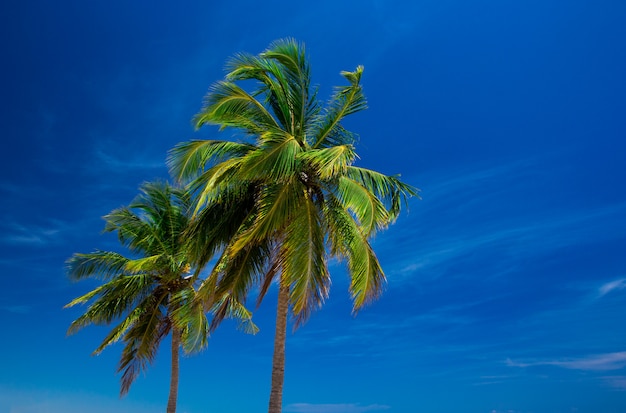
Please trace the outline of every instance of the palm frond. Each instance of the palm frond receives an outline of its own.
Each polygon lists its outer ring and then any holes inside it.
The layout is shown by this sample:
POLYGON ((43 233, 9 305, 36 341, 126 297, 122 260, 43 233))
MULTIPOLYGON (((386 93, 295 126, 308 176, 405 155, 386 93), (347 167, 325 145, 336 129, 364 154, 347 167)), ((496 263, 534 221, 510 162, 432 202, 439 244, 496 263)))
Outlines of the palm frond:
POLYGON ((159 270, 159 261, 161 261, 163 257, 161 254, 152 256, 130 260, 125 264, 125 269, 128 273, 133 274, 149 272, 155 272, 159 270))
POLYGON ((281 129, 279 124, 269 111, 253 96, 233 82, 221 81, 214 84, 205 99, 205 104, 200 113, 194 117, 194 122, 197 128, 207 124, 219 125, 222 129, 226 127, 234 127, 253 135, 267 131, 274 131, 279 132, 281 129))
POLYGON ((265 139, 262 146, 255 150, 250 152, 241 163, 241 168, 240 175, 243 180, 282 180, 291 176, 297 171, 297 155, 302 150, 300 146, 293 136, 276 136, 270 139, 265 139))
POLYGON ((269 185, 263 188, 260 194, 255 211, 254 220, 253 224, 243 233, 234 240, 230 249, 235 253, 246 245, 256 243, 262 240, 271 238, 278 231, 284 228, 293 216, 296 209, 303 197, 303 189, 299 181, 292 180, 287 182, 275 185, 269 185))
POLYGON ((389 210, 390 216, 394 219, 398 216, 402 202, 407 203, 407 199, 411 196, 419 196, 419 189, 416 188, 402 182, 398 176, 388 176, 381 173, 360 167, 351 166, 347 168, 346 176, 360 183, 366 188, 374 193, 376 197, 386 204, 389 210))
POLYGON ((376 256, 367 239, 367 235, 362 231, 359 225, 338 199, 330 197, 325 204, 324 212, 326 217, 326 222, 329 227, 329 243, 333 255, 346 257, 348 262, 348 272, 351 279, 350 290, 354 305, 354 312, 358 311, 362 306, 378 297, 382 291, 385 281, 385 276, 376 256))
POLYGON ((201 301, 196 299, 196 291, 190 287, 181 290, 172 295, 170 299, 171 318, 176 327, 181 331, 182 346, 186 353, 196 352, 206 347, 208 343, 209 331, 209 324, 204 307, 201 301))
POLYGON ((240 229, 249 216, 254 207, 255 201, 256 189, 254 185, 242 185, 225 187, 218 193, 213 201, 204 205, 198 212, 183 235, 188 241, 188 252, 191 258, 199 268, 204 267, 219 250, 225 247, 240 229))
POLYGON ((201 208, 217 200, 222 192, 226 190, 231 190, 239 184, 244 185, 248 183, 241 176, 241 164, 245 161, 245 157, 240 157, 227 160, 216 165, 204 172, 191 182, 189 186, 190 192, 196 193, 196 206, 193 215, 197 215, 201 208))
POLYGON ((98 325, 106 325, 110 323, 132 309, 137 301, 144 299, 151 293, 152 287, 151 278, 144 274, 139 274, 119 277, 70 302, 66 307, 70 307, 75 305, 84 303, 96 297, 96 299, 81 316, 71 323, 67 333, 72 334, 84 327, 91 324, 98 325))
POLYGON ((345 173, 346 169, 356 159, 356 154, 352 145, 347 144, 345 145, 340 145, 327 148, 317 149, 311 149, 305 152, 299 153, 299 158, 312 168, 320 179, 325 180, 333 179, 345 173))
POLYGON ((187 182, 199 176, 202 171, 219 162, 230 158, 243 156, 256 147, 246 143, 238 143, 226 141, 210 140, 191 140, 193 141, 179 143, 168 152, 167 163, 170 173, 179 181, 187 182))
MULTIPOLYGON (((267 264, 268 248, 267 244, 261 243, 249 243, 236 250, 232 248, 228 248, 224 251, 216 265, 216 272, 219 278, 217 286, 211 284, 210 276, 199 289, 199 297, 205 297, 214 296, 217 302, 225 296, 229 296, 240 302, 244 302, 251 287, 264 271, 267 264)), ((220 321, 220 317, 216 315, 214 318, 214 325, 220 321)))
POLYGON ((118 253, 98 250, 97 250, 95 252, 83 254, 84 253, 76 253, 71 258, 66 261, 66 271, 70 279, 77 281, 85 278, 92 277, 104 280, 109 280, 120 274, 129 259, 118 253))
POLYGON ((337 186, 337 195, 346 209, 348 209, 354 213, 358 219, 360 225, 363 229, 364 234, 369 235, 373 233, 376 229, 384 228, 390 221, 390 217, 387 210, 382 202, 370 190, 360 183, 342 175, 337 186))
POLYGON ((269 290, 270 287, 275 280, 277 275, 280 273, 282 263, 280 259, 280 243, 276 242, 269 247, 267 256, 268 266, 264 274, 261 275, 260 279, 261 283, 257 297, 256 306, 258 308, 269 290))
POLYGON ((330 284, 330 277, 326 266, 324 233, 319 209, 309 197, 305 197, 297 208, 293 218, 284 232, 281 249, 282 275, 282 280, 290 286, 290 301, 293 313, 296 319, 296 326, 304 322, 312 310, 322 305, 328 295, 330 284))
POLYGON ((354 304, 353 311, 356 312, 364 305, 376 299, 381 293, 386 280, 383 270, 371 246, 367 240, 363 235, 359 236, 355 236, 349 244, 348 266, 351 277, 350 291, 354 304))
POLYGON ((93 351, 92 355, 97 355, 101 353, 106 347, 119 341, 126 333, 137 321, 145 309, 140 306, 138 306, 125 317, 117 326, 112 329, 109 333, 103 340, 99 346, 93 351))
POLYGON ((252 321, 252 313, 240 302, 233 297, 234 296, 225 295, 220 300, 215 303, 214 308, 215 313, 218 314, 217 318, 229 318, 239 320, 238 328, 246 334, 256 334, 259 330, 258 326, 252 321))
POLYGON ((291 120, 286 125, 288 131, 295 136, 300 145, 304 145, 304 131, 308 113, 311 109, 309 99, 310 71, 304 45, 299 43, 293 39, 289 38, 273 42, 260 56, 266 59, 274 61, 279 64, 273 74, 280 82, 281 88, 270 88, 270 96, 284 96, 283 100, 288 103, 288 107, 281 107, 285 119, 291 120))
POLYGON ((314 136, 314 141, 313 148, 326 147, 349 143, 353 143, 351 139, 353 135, 345 131, 341 126, 341 120, 347 116, 363 110, 367 108, 367 102, 359 83, 363 70, 363 66, 358 66, 355 72, 341 72, 341 74, 349 80, 351 84, 345 87, 336 88, 334 93, 326 109, 312 124, 313 128, 310 133, 314 136))
POLYGON ((284 130, 294 134, 292 126, 293 122, 293 105, 290 101, 290 97, 288 81, 281 66, 270 59, 243 53, 235 55, 228 63, 226 68, 230 71, 226 76, 226 80, 231 81, 251 80, 253 79, 258 81, 263 85, 254 93, 255 97, 264 97, 265 104, 269 107, 276 118, 279 124, 284 130))
POLYGON ((269 47, 259 55, 263 58, 275 60, 282 66, 284 74, 294 79, 304 82, 308 80, 310 71, 306 54, 304 44, 299 43, 294 38, 280 39, 271 43, 269 47))
POLYGON ((127 247, 132 251, 140 253, 149 249, 149 243, 151 239, 151 230, 148 222, 139 215, 127 207, 122 207, 114 210, 108 214, 104 216, 106 222, 104 232, 111 232, 117 231, 118 238, 121 244, 127 247))
POLYGON ((126 394, 134 381, 141 371, 145 370, 147 365, 151 364, 156 356, 160 341, 169 333, 171 326, 167 320, 167 316, 163 312, 163 306, 167 297, 167 293, 163 292, 158 295, 152 295, 146 298, 146 302, 142 303, 140 306, 145 309, 140 315, 132 326, 127 332, 124 339, 125 344, 118 368, 118 372, 122 372, 121 385, 121 395, 126 394))
POLYGON ((347 211, 339 200, 330 196, 325 203, 324 212, 328 229, 330 249, 333 256, 346 257, 348 262, 348 272, 351 279, 350 290, 354 305, 353 311, 357 312, 362 306, 377 298, 382 292, 386 279, 379 262, 365 235, 351 214, 347 211))

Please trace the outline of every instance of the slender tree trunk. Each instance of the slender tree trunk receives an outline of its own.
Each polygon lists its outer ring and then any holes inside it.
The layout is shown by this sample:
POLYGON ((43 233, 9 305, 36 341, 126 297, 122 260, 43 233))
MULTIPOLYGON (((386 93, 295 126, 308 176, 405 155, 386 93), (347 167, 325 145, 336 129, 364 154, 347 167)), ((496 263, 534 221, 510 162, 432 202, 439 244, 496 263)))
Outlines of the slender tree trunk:
POLYGON ((288 310, 289 292, 289 287, 281 284, 279 288, 274 347, 271 383, 271 389, 268 413, 281 413, 282 409, 282 398, 284 378, 285 354, 285 348, 288 310))
POLYGON ((167 407, 167 413, 175 413, 176 411, 179 379, 179 359, 180 347, 181 331, 177 328, 173 326, 172 331, 171 363, 171 372, 170 389, 167 407))

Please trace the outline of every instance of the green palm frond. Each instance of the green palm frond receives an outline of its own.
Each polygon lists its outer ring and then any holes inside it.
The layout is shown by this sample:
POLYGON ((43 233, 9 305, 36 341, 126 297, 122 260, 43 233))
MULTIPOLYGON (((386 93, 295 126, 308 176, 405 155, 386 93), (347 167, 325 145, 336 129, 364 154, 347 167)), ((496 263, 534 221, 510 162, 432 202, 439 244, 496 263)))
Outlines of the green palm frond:
POLYGON ((301 150, 300 146, 293 136, 276 136, 276 137, 264 140, 263 145, 256 150, 251 152, 242 160, 239 174, 243 180, 281 180, 291 177, 298 169, 297 157, 301 150))
POLYGON ((235 252, 241 249, 246 245, 260 241, 275 236, 277 231, 282 230, 293 216, 297 207, 303 198, 303 194, 302 187, 299 181, 293 180, 277 185, 269 185, 263 188, 259 196, 258 205, 255 211, 254 222, 248 229, 234 240, 232 244, 231 250, 235 252))
POLYGON ((125 269, 127 272, 132 274, 150 272, 157 272, 159 269, 159 261, 162 261, 164 255, 155 255, 153 256, 131 260, 126 263, 125 269))
MULTIPOLYGON (((217 263, 214 271, 219 278, 216 288, 210 277, 207 280, 199 289, 198 293, 199 297, 208 298, 214 295, 215 301, 219 301, 225 296, 229 296, 239 302, 244 302, 250 289, 256 280, 257 276, 262 273, 267 264, 266 258, 269 252, 267 244, 261 243, 248 243, 238 249, 228 248, 224 251, 217 263)), ((214 322, 219 323, 223 317, 216 313, 214 316, 214 322)))
POLYGON ((350 291, 354 305, 354 312, 356 312, 364 305, 376 299, 382 292, 383 287, 386 282, 386 278, 378 260, 370 244, 364 235, 358 234, 361 236, 354 236, 349 244, 348 255, 348 264, 351 277, 350 291))
POLYGON ((241 53, 230 59, 227 65, 229 72, 226 76, 227 81, 255 80, 259 81, 263 86, 258 89, 254 94, 255 97, 261 97, 276 118, 281 128, 293 134, 294 132, 291 127, 293 118, 290 108, 294 106, 289 103, 289 92, 288 81, 281 66, 272 60, 257 56, 241 53))
POLYGON ((188 245, 190 257, 200 268, 204 267, 219 250, 225 247, 240 229, 254 207, 256 193, 253 186, 242 185, 237 187, 227 187, 217 195, 215 201, 207 204, 204 208, 200 209, 183 235, 188 241, 188 245))
POLYGON ((194 118, 194 122, 197 128, 207 124, 219 125, 221 128, 230 127, 235 127, 253 135, 267 131, 279 132, 281 130, 280 125, 272 115, 254 96, 250 94, 233 82, 221 81, 214 84, 205 99, 205 104, 201 112, 194 118))
POLYGON ((151 234, 151 230, 149 224, 128 207, 119 208, 104 216, 105 224, 104 232, 117 232, 118 238, 121 244, 127 247, 134 252, 140 253, 150 248, 151 234))
POLYGON ((122 316, 138 301, 143 299, 152 292, 152 278, 144 274, 137 274, 118 277, 84 295, 73 300, 65 307, 71 307, 78 304, 82 304, 96 297, 95 301, 88 307, 87 311, 73 322, 68 330, 68 334, 72 334, 89 324, 102 325, 108 325, 114 320, 122 316))
POLYGON ((283 68, 283 73, 291 79, 299 81, 301 88, 305 88, 308 84, 310 76, 310 70, 304 44, 298 43, 295 39, 289 38, 287 39, 280 39, 271 43, 265 51, 260 54, 260 57, 277 61, 283 68))
POLYGON ((230 295, 224 295, 221 299, 216 302, 214 306, 214 313, 219 315, 218 319, 228 318, 235 319, 239 321, 238 328, 246 334, 256 334, 259 330, 258 326, 252 321, 252 313, 240 302, 230 295))
POLYGON ((196 215, 201 208, 217 200, 223 191, 231 190, 239 184, 247 184, 240 175, 241 165, 245 161, 245 157, 230 159, 214 166, 200 175, 190 183, 189 188, 190 192, 196 193, 196 206, 193 215, 196 215), (233 182, 239 182, 235 185, 233 182))
POLYGON ((342 72, 340 73, 350 81, 350 86, 336 88, 327 108, 323 112, 313 123, 313 128, 312 133, 316 142, 312 146, 313 148, 326 147, 349 143, 354 143, 351 139, 353 135, 345 131, 341 126, 341 120, 347 116, 363 110, 367 108, 367 102, 359 83, 363 69, 363 66, 358 66, 355 72, 342 72))
POLYGON ((360 225, 363 229, 364 234, 369 235, 373 233, 376 229, 384 228, 390 221, 390 215, 381 200, 372 192, 362 184, 343 175, 339 180, 337 187, 337 195, 345 208, 353 212, 358 219, 360 225))
POLYGON ((311 310, 320 306, 328 295, 330 284, 330 277, 326 266, 324 233, 319 210, 310 197, 306 197, 300 202, 290 223, 284 232, 281 250, 282 274, 282 282, 286 282, 290 287, 290 300, 293 313, 296 318, 296 325, 302 324, 308 317, 311 310))
POLYGON ((405 204, 410 196, 419 196, 419 190, 401 181, 398 176, 388 176, 378 172, 363 168, 349 166, 346 172, 346 176, 360 183, 371 191, 380 199, 388 205, 390 216, 394 218, 399 214, 402 200, 405 204))
POLYGON ((354 305, 354 312, 358 311, 363 305, 375 299, 381 293, 386 280, 379 262, 365 235, 359 225, 338 199, 330 197, 325 204, 324 212, 328 227, 330 250, 333 256, 346 257, 348 262, 348 270, 351 279, 350 290, 354 305))
POLYGON ((156 356, 160 341, 169 333, 171 326, 166 315, 163 312, 163 306, 167 299, 167 295, 164 291, 159 294, 147 297, 145 302, 139 306, 144 309, 130 329, 126 332, 125 339, 125 344, 117 371, 122 373, 121 384, 121 395, 126 394, 136 377, 151 364, 156 356))
POLYGON ((258 80, 264 83, 265 78, 269 78, 268 72, 272 72, 269 66, 272 63, 266 59, 244 52, 234 54, 227 62, 225 67, 227 72, 225 79, 228 81, 233 82, 245 80, 258 80))
POLYGON ((256 307, 258 308, 269 290, 273 282, 277 279, 280 272, 282 263, 280 257, 280 250, 281 242, 274 242, 268 250, 266 258, 268 265, 267 270, 259 276, 260 286, 256 301, 256 307))
POLYGON ((84 304, 88 302, 95 297, 99 295, 104 291, 106 291, 109 286, 108 284, 104 284, 83 295, 78 297, 74 299, 62 308, 69 308, 79 304, 84 304))
POLYGON ((300 144, 304 145, 304 140, 301 134, 305 128, 305 121, 307 117, 307 112, 310 108, 309 97, 310 71, 304 45, 297 42, 293 39, 284 39, 273 42, 260 56, 277 62, 281 70, 278 73, 274 72, 274 76, 282 80, 280 89, 275 87, 269 89, 271 97, 285 95, 284 99, 289 105, 281 107, 285 119, 290 121, 286 124, 288 132, 297 137, 300 144))
POLYGON ((182 333, 182 343, 184 351, 188 353, 199 351, 208 346, 209 330, 209 322, 202 302, 196 299, 196 291, 192 288, 185 288, 173 294, 170 300, 171 314, 172 321, 175 325, 182 333))
POLYGON ((106 347, 119 341, 125 335, 129 328, 130 328, 134 325, 145 310, 142 307, 138 306, 125 317, 118 325, 114 327, 104 339, 98 347, 93 351, 92 355, 97 355, 101 353, 106 347))
POLYGON ((326 180, 333 179, 341 175, 345 174, 347 167, 351 165, 357 156, 352 145, 347 144, 345 145, 340 145, 327 148, 317 149, 313 149, 300 153, 298 157, 315 170, 316 175, 322 180, 326 180))
POLYGON ((359 228, 352 215, 346 210, 341 202, 334 196, 328 196, 325 200, 323 207, 325 229, 327 236, 327 242, 330 256, 341 259, 348 256, 349 245, 354 237, 358 236, 359 228))
POLYGON ((77 281, 85 278, 92 277, 103 280, 109 280, 122 272, 129 259, 118 253, 114 252, 96 250, 95 252, 86 254, 78 253, 74 254, 71 258, 66 261, 66 271, 70 279, 77 281))
POLYGON ((235 157, 242 157, 255 147, 253 145, 226 141, 204 140, 194 140, 177 144, 174 148, 169 151, 167 159, 167 164, 170 172, 178 181, 189 181, 197 176, 201 171, 217 162, 235 157))

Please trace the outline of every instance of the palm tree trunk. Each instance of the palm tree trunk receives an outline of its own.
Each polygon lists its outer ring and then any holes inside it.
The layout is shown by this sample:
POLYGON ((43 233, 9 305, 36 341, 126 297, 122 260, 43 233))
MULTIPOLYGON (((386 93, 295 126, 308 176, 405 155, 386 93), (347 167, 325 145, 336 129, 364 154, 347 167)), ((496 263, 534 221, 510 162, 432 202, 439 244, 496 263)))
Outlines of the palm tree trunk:
POLYGON ((167 407, 167 413, 175 413, 176 411, 179 377, 179 361, 181 330, 173 326, 172 331, 171 365, 170 389, 167 407))
POLYGON ((271 388, 268 413, 281 413, 282 409, 282 398, 284 378, 285 354, 285 348, 288 310, 289 290, 289 286, 285 286, 281 284, 279 288, 274 347, 271 388))

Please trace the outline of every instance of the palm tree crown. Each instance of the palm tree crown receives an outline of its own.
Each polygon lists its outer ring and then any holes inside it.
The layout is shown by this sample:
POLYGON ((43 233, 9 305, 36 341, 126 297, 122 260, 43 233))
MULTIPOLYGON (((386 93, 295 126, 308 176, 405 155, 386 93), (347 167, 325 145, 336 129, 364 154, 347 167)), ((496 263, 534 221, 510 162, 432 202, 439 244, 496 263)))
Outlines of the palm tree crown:
MULTIPOLYGON (((418 192, 397 178, 356 166, 355 136, 341 125, 345 117, 365 109, 367 105, 360 82, 363 71, 361 65, 352 72, 341 72, 348 85, 336 88, 327 105, 322 105, 311 85, 310 71, 304 46, 291 39, 276 41, 264 52, 256 56, 243 53, 235 56, 228 62, 226 78, 211 87, 202 110, 195 118, 195 126, 216 125, 222 130, 230 127, 238 133, 237 140, 200 140, 181 143, 171 151, 168 162, 174 176, 190 183, 191 190, 198 194, 197 201, 198 224, 195 233, 207 238, 207 232, 201 222, 212 222, 204 216, 216 216, 216 211, 228 210, 232 218, 223 242, 224 248, 210 278, 218 291, 227 292, 234 299, 244 301, 252 285, 260 285, 259 303, 275 278, 280 281, 279 299, 286 297, 297 325, 306 320, 312 310, 321 305, 328 295, 330 283, 327 261, 329 257, 345 258, 351 280, 350 289, 355 311, 379 295, 385 280, 383 271, 369 241, 370 237, 393 222, 399 214, 402 200, 418 192), (249 80, 253 85, 243 87, 249 80)), ((270 411, 281 411, 275 400, 270 402, 270 411)))
MULTIPOLYGON (((191 199, 187 192, 164 183, 146 183, 141 188, 141 193, 129 206, 116 209, 104 217, 106 222, 105 231, 116 232, 121 243, 131 251, 135 258, 129 258, 116 252, 100 251, 85 254, 75 253, 67 262, 67 273, 74 280, 92 277, 103 280, 102 285, 70 302, 66 307, 91 302, 86 311, 71 324, 67 334, 71 334, 90 324, 105 325, 121 319, 93 353, 98 354, 109 345, 122 339, 124 344, 118 370, 121 374, 121 394, 127 393, 131 385, 140 372, 145 370, 155 357, 161 340, 172 332, 173 379, 168 412, 175 411, 178 368, 178 352, 181 345, 187 352, 203 348, 207 342, 209 326, 203 305, 195 299, 197 279, 191 272, 194 268, 187 245, 181 237, 188 227, 191 214, 191 199)), ((230 306, 227 315, 237 315, 249 321, 250 315, 242 306, 230 306)))
POLYGON ((342 127, 342 119, 367 107, 360 83, 363 68, 359 66, 354 72, 341 72, 349 85, 337 88, 328 105, 323 107, 310 87, 310 73, 304 47, 292 39, 276 41, 259 56, 239 54, 229 61, 226 78, 212 86, 202 110, 195 118, 197 128, 209 124, 237 129, 242 139, 238 142, 219 140, 204 140, 181 143, 170 152, 169 165, 177 179, 191 180, 191 187, 199 193, 198 207, 213 211, 231 202, 230 208, 238 207, 247 213, 240 213, 238 225, 218 267, 222 275, 235 284, 227 274, 229 263, 239 262, 255 246, 274 244, 270 275, 281 273, 281 281, 290 286, 290 302, 295 316, 302 321, 328 294, 329 276, 326 266, 327 254, 346 258, 352 280, 350 288, 356 310, 379 294, 385 276, 367 239, 377 231, 385 228, 399 215, 401 199, 417 194, 415 189, 401 182, 398 178, 355 166, 355 135, 342 127), (251 93, 237 83, 246 80, 255 80, 257 86, 251 93), (238 199, 246 206, 238 206, 238 199))

